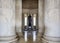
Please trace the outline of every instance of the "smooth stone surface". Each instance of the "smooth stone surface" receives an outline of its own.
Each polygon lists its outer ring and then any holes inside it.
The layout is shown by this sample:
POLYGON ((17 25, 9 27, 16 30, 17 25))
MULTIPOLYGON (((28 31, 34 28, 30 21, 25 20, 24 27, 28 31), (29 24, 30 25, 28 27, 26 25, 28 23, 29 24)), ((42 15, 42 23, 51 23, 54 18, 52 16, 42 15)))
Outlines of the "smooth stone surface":
POLYGON ((60 0, 45 0, 45 4, 43 5, 45 5, 44 9, 45 7, 44 15, 45 13, 44 21, 45 19, 44 23, 45 21, 45 29, 44 38, 42 39, 44 39, 43 42, 44 43, 47 43, 48 40, 48 43, 60 43, 60 5, 59 7, 60 3, 60 0), (47 42, 45 42, 45 41, 46 41, 47 42))
POLYGON ((18 40, 16 39, 15 26, 15 0, 0 0, 0 43, 7 43, 12 42, 18 40))
POLYGON ((1 7, 0 10, 1 10, 0 14, 1 12, 0 17, 0 36, 11 36, 16 35, 15 32, 15 1, 11 0, 4 0, 6 1, 2 0, 1 1, 1 7), (7 5, 7 3, 8 3, 8 4, 7 5))
POLYGON ((60 31, 60 9, 59 4, 60 6, 60 0, 46 0, 45 3, 45 29, 46 27, 45 34, 43 35, 54 37, 60 37, 60 33, 59 35, 60 31))
POLYGON ((44 5, 43 7, 44 1, 42 0, 38 0, 38 20, 39 32, 42 34, 44 30, 44 10, 43 12, 44 7, 44 5))
POLYGON ((15 11, 16 16, 15 14, 16 20, 15 18, 16 24, 16 32, 19 33, 17 32, 22 32, 22 0, 16 0, 16 7, 15 5, 16 9, 16 13, 15 11))

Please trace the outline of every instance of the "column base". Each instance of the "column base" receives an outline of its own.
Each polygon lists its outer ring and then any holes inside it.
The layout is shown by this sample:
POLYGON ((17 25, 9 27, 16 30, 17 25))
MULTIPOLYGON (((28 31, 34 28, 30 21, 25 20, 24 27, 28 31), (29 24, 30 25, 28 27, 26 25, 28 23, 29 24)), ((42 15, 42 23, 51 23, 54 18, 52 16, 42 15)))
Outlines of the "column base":
POLYGON ((42 43, 60 43, 60 38, 56 37, 55 37, 43 36, 45 38, 42 38, 42 43))
POLYGON ((0 43, 17 43, 17 39, 16 36, 0 36, 0 43))

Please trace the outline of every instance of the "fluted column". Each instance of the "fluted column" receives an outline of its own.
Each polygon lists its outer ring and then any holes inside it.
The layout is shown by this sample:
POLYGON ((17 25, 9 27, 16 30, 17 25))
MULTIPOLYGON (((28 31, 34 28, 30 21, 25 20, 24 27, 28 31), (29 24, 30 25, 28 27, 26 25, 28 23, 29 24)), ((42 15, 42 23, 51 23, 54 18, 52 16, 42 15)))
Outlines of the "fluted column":
POLYGON ((15 0, 0 0, 0 43, 11 43, 9 42, 14 43, 16 41, 16 37, 15 28, 15 0))
POLYGON ((45 0, 45 31, 43 41, 43 43, 60 43, 60 0, 45 0))
POLYGON ((40 36, 43 32, 44 26, 44 14, 43 11, 44 10, 43 6, 44 8, 43 3, 45 1, 41 0, 38 0, 38 22, 39 30, 40 36))
POLYGON ((16 32, 20 34, 22 31, 22 0, 16 0, 16 32))

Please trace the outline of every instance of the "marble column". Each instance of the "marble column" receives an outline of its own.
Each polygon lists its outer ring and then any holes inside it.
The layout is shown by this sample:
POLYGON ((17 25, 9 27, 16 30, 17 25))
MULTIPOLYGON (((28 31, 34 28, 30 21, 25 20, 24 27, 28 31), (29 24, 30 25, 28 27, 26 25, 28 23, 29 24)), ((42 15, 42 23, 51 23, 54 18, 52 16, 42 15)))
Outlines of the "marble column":
POLYGON ((21 35, 22 29, 22 0, 16 0, 16 32, 19 34, 17 35, 21 35))
POLYGON ((43 43, 60 43, 60 0, 45 0, 45 32, 43 38, 44 36, 43 40, 43 43))
POLYGON ((0 43, 15 43, 17 39, 16 39, 15 26, 15 0, 0 0, 0 43))
POLYGON ((40 36, 42 35, 44 27, 44 10, 43 12, 44 8, 44 4, 43 6, 44 1, 42 0, 38 0, 38 24, 40 36))

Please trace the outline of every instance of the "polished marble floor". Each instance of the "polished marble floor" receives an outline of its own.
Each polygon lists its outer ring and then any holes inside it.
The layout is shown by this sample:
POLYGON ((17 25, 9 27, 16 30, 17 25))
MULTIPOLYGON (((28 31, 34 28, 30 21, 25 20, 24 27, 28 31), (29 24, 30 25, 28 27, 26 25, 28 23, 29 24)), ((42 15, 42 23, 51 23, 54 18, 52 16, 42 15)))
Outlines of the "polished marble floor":
POLYGON ((38 43, 42 43, 42 41, 40 37, 38 36, 37 35, 37 40, 34 42, 33 41, 32 37, 29 37, 27 42, 24 41, 24 37, 22 35, 18 41, 18 43, 38 43))

